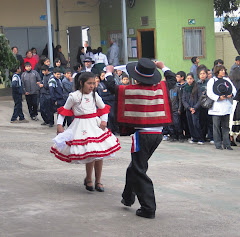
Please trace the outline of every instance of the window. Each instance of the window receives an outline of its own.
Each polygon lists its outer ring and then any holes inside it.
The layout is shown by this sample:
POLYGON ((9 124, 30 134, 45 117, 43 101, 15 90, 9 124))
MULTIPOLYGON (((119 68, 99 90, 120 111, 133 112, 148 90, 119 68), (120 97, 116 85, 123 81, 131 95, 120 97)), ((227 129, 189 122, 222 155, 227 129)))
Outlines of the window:
POLYGON ((183 47, 184 59, 189 59, 195 56, 199 57, 200 58, 204 58, 205 56, 205 28, 203 27, 184 27, 183 30, 183 47))

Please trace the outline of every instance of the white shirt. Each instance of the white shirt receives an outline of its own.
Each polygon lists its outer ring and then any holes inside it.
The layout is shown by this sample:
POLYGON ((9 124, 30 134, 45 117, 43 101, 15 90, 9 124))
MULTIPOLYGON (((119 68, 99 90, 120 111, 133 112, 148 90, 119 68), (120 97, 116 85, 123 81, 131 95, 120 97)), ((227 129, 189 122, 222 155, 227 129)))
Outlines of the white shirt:
POLYGON ((98 53, 94 55, 94 59, 93 59, 95 62, 95 64, 102 63, 103 63, 107 66, 108 65, 108 61, 106 55, 100 52, 98 55, 98 53))
MULTIPOLYGON (((226 115, 231 114, 232 110, 232 104, 230 100, 230 99, 219 100, 219 95, 217 95, 213 92, 213 88, 214 82, 218 80, 218 78, 216 77, 214 77, 210 79, 207 84, 207 95, 210 99, 214 100, 213 107, 208 110, 208 114, 211 115, 215 115, 222 116, 226 115)), ((236 89, 231 80, 225 77, 222 78, 224 79, 231 83, 232 86, 232 90, 233 98, 236 94, 236 89)))

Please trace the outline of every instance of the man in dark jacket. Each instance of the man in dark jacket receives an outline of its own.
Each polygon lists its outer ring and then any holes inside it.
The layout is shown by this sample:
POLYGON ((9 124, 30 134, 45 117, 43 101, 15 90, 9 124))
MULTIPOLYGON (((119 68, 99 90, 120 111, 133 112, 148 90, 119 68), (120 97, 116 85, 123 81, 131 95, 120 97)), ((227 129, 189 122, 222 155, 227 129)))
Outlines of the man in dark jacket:
POLYGON ((36 121, 38 120, 37 115, 38 115, 37 108, 38 107, 37 102, 37 97, 39 89, 39 85, 41 80, 39 73, 37 71, 33 70, 31 64, 28 62, 26 62, 25 65, 25 71, 22 75, 21 77, 23 85, 23 92, 24 92, 28 107, 29 112, 31 119, 36 121))

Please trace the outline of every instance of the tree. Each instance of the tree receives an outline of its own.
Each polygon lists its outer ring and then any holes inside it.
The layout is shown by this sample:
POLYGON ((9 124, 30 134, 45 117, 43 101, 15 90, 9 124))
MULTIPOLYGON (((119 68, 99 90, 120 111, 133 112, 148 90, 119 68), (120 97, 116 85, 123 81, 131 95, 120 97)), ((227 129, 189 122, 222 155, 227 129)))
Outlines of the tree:
POLYGON ((217 17, 224 16, 223 27, 224 29, 228 30, 232 38, 233 43, 239 55, 240 53, 240 18, 238 19, 230 16, 230 14, 239 9, 240 1, 238 0, 214 0, 214 6, 216 13, 217 17))
POLYGON ((8 41, 4 35, 2 34, 0 34, 0 84, 1 82, 6 80, 6 76, 5 74, 7 69, 11 70, 12 69, 18 65, 17 60, 12 51, 9 45, 8 41))

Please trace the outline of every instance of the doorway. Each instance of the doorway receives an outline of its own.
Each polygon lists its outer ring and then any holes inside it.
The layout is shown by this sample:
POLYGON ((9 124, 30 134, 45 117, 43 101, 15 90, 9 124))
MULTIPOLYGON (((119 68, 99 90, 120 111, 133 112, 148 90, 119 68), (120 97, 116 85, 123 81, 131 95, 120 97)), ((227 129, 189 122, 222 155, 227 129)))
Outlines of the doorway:
POLYGON ((137 44, 138 54, 138 58, 142 58, 143 57, 151 59, 155 59, 156 57, 156 42, 155 29, 153 28, 151 29, 143 29, 137 30, 137 40, 138 46, 137 44))

